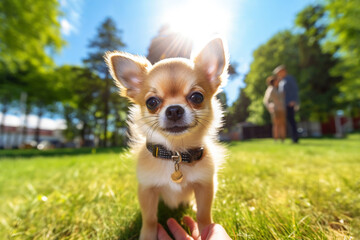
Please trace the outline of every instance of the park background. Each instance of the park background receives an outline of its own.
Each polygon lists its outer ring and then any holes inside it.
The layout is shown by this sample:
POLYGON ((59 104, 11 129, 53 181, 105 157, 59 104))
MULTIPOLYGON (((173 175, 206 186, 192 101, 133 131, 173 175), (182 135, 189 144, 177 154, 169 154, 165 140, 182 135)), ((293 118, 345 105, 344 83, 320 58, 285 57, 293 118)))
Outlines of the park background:
POLYGON ((0 233, 7 238, 30 239, 72 239, 105 238, 136 239, 140 222, 136 200, 134 164, 126 151, 127 135, 126 119, 129 102, 119 96, 103 60, 105 51, 120 50, 151 57, 150 46, 160 39, 167 39, 171 42, 191 36, 193 48, 198 48, 216 33, 227 39, 230 55, 229 82, 219 97, 225 110, 224 127, 218 138, 226 142, 231 154, 222 174, 219 195, 215 203, 215 219, 224 225, 233 238, 246 239, 281 239, 285 238, 320 239, 350 239, 359 236, 360 195, 359 170, 360 86, 360 0, 286 1, 166 1, 99 1, 65 0, 58 1, 2 0, 0 4, 0 197, 0 233), (299 86, 301 106, 297 118, 302 139, 299 147, 289 144, 277 145, 267 138, 271 137, 270 117, 262 102, 266 87, 265 80, 279 64, 286 64, 289 73, 296 78, 299 86), (247 140, 242 142, 230 142, 234 140, 247 140))

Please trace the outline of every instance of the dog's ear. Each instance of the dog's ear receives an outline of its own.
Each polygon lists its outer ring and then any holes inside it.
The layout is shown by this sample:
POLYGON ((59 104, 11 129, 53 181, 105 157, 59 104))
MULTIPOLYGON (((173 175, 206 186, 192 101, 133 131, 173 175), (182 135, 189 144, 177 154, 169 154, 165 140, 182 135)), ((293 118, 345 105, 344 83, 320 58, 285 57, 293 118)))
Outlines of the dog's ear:
POLYGON ((151 64, 146 58, 132 55, 127 53, 120 52, 114 51, 116 52, 107 52, 104 57, 109 69, 111 75, 114 79, 116 84, 121 90, 121 95, 129 98, 134 100, 140 92, 141 86, 146 76, 148 69, 151 65, 151 64))
POLYGON ((221 38, 215 38, 207 44, 195 58, 194 60, 195 68, 202 72, 209 82, 214 92, 216 91, 222 82, 226 80, 228 64, 228 60, 227 51, 224 46, 224 44, 221 38))

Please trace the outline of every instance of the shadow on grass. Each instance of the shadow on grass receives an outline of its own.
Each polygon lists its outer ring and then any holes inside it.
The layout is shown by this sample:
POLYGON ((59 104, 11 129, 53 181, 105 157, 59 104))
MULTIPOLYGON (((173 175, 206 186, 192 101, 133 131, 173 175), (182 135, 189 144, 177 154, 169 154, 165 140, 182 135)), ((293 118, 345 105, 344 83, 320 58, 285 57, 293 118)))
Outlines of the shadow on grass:
MULTIPOLYGON (((182 221, 182 219, 186 214, 190 208, 189 206, 181 205, 176 209, 171 209, 166 206, 163 201, 160 201, 158 207, 158 221, 166 230, 169 234, 169 231, 167 227, 166 222, 169 218, 173 218, 176 219, 180 224, 182 221)), ((134 240, 139 238, 140 231, 141 227, 141 214, 139 211, 134 218, 126 228, 125 230, 119 232, 118 236, 119 236, 118 240, 134 240)))
POLYGON ((128 226, 126 226, 124 230, 120 230, 117 235, 118 236, 119 236, 118 240, 132 240, 139 239, 139 235, 141 227, 141 222, 142 222, 141 218, 141 214, 139 211, 134 218, 135 219, 130 220, 128 226))
POLYGON ((66 148, 46 150, 41 151, 36 149, 32 149, 10 150, 0 150, 0 160, 4 158, 28 158, 41 156, 48 157, 56 156, 75 155, 91 154, 112 153, 120 153, 126 150, 128 148, 124 147, 116 147, 112 148, 81 148, 77 149, 73 148, 66 148))

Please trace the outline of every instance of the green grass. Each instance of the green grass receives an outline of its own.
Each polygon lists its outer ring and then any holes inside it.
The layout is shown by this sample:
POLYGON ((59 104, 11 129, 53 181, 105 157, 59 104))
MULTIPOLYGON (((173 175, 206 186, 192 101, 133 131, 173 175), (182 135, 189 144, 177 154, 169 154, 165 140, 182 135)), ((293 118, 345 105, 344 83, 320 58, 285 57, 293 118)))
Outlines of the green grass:
MULTIPOLYGON (((219 187, 213 207, 213 215, 216 222, 222 224, 233 239, 352 239, 360 238, 360 134, 354 134, 345 139, 302 139, 300 145, 274 143, 271 139, 234 142, 228 145, 229 151, 228 159, 219 175, 219 187)), ((136 193, 135 162, 126 150, 111 149, 106 151, 53 151, 42 157, 36 150, 28 153, 0 151, 0 239, 137 239, 141 224, 141 220, 136 193)), ((185 207, 172 212, 160 203, 159 210, 159 219, 163 224, 169 216, 174 216, 179 220, 183 214, 195 215, 190 209, 185 207)))

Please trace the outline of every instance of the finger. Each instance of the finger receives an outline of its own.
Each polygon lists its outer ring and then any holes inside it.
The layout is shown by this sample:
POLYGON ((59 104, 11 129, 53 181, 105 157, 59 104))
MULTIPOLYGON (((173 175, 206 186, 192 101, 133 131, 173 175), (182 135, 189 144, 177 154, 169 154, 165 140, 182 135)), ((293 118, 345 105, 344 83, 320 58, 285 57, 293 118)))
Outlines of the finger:
POLYGON ((181 226, 177 223, 175 219, 171 218, 167 221, 167 224, 171 232, 176 240, 180 240, 191 239, 190 237, 181 226))
POLYGON ((196 239, 200 237, 200 235, 197 223, 190 217, 188 216, 184 216, 183 219, 184 223, 190 228, 190 230, 192 237, 196 239))
POLYGON ((162 226, 163 225, 158 224, 158 229, 157 236, 158 240, 172 240, 171 237, 170 237, 162 226))

